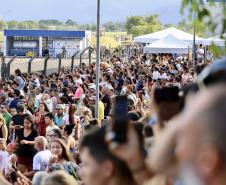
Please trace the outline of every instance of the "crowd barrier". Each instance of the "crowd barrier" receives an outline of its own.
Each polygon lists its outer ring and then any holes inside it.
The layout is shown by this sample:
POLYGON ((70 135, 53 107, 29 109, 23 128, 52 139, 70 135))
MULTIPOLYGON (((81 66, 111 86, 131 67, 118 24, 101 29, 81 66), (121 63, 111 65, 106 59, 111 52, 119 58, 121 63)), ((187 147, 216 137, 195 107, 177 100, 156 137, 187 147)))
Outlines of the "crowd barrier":
POLYGON ((72 72, 75 66, 81 66, 83 62, 84 63, 88 65, 92 63, 93 57, 92 59, 92 54, 95 49, 90 47, 89 47, 80 52, 76 52, 71 58, 65 58, 61 57, 64 55, 60 54, 57 58, 52 58, 48 56, 42 58, 30 57, 20 57, 16 56, 12 57, 5 57, 5 59, 7 66, 7 75, 8 77, 13 74, 14 74, 15 69, 20 69, 22 73, 27 73, 38 72, 45 75, 56 72, 59 73, 61 72, 61 69, 70 69, 72 72))

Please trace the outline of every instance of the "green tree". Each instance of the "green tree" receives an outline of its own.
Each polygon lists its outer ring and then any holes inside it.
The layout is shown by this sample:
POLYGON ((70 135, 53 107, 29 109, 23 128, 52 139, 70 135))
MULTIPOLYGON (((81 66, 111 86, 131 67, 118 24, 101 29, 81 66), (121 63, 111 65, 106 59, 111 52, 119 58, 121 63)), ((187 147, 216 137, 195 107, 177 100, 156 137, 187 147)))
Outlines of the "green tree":
POLYGON ((126 29, 129 34, 133 34, 134 36, 143 35, 141 34, 146 34, 154 32, 161 30, 162 26, 162 25, 158 17, 158 15, 151 15, 149 16, 134 16, 127 18, 126 27, 126 29))
MULTIPOLYGON (((192 21, 195 17, 195 20, 193 24, 199 28, 200 29, 205 29, 205 31, 211 31, 214 35, 219 34, 219 29, 220 31, 221 37, 226 40, 226 33, 225 35, 226 29, 226 5, 225 1, 223 2, 215 2, 215 4, 213 0, 209 0, 211 1, 205 4, 203 0, 183 0, 182 3, 181 9, 181 13, 183 13, 185 9, 189 9, 189 17, 192 21), (205 25, 197 25, 197 21, 202 23, 205 25), (215 8, 218 12, 216 15, 216 11, 212 11, 210 10, 215 8)), ((213 46, 214 49, 216 53, 220 53, 216 46, 213 46)), ((225 45, 224 52, 220 54, 226 54, 226 42, 225 40, 225 45)))
POLYGON ((17 26, 18 29, 29 29, 29 24, 25 22, 19 22, 17 26))
POLYGON ((26 26, 27 29, 38 29, 39 27, 38 23, 39 22, 35 21, 27 20, 29 21, 25 21, 21 22, 26 26))
POLYGON ((51 25, 57 26, 62 25, 64 24, 60 21, 58 20, 40 20, 38 23, 40 24, 51 25))
POLYGON ((110 22, 108 22, 102 25, 106 30, 107 31, 118 31, 119 29, 118 25, 116 23, 110 22))
POLYGON ((9 29, 13 29, 17 28, 18 24, 18 21, 14 20, 7 22, 8 28, 9 29))
POLYGON ((133 27, 140 26, 146 26, 147 24, 147 23, 144 18, 143 16, 130 16, 132 17, 128 17, 127 20, 126 25, 126 29, 128 33, 133 34, 132 29, 133 27))
POLYGON ((7 23, 5 21, 1 20, 0 21, 0 29, 1 31, 5 29, 7 29, 7 23))
POLYGON ((78 25, 77 24, 77 23, 71 19, 68 19, 65 23, 65 25, 72 26, 78 25))

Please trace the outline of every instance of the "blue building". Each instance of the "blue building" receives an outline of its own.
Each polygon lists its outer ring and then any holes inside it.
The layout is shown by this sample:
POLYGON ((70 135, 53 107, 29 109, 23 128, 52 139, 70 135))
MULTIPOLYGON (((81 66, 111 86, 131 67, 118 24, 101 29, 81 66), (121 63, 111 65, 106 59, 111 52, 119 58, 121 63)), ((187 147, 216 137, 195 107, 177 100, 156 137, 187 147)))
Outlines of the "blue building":
POLYGON ((44 56, 48 54, 52 57, 57 57, 64 49, 67 57, 71 57, 76 52, 84 49, 89 46, 90 46, 91 42, 91 31, 84 31, 52 30, 4 30, 4 56, 25 56, 29 53, 34 53, 40 57, 44 56))

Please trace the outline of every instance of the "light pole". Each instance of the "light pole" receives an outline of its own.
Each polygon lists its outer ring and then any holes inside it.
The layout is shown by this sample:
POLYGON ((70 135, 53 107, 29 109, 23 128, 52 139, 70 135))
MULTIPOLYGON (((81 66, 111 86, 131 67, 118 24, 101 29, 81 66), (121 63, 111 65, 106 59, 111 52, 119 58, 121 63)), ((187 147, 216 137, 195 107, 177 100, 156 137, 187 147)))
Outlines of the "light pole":
POLYGON ((95 116, 98 120, 99 116, 99 88, 100 72, 100 0, 97 0, 97 22, 96 39, 96 94, 95 111, 95 116))
POLYGON ((196 12, 194 12, 194 16, 193 20, 194 18, 193 23, 193 28, 194 26, 193 35, 193 51, 192 56, 193 64, 193 68, 195 66, 195 62, 196 48, 196 30, 195 26, 196 12))
POLYGON ((3 25, 4 19, 9 13, 13 12, 13 10, 9 10, 2 15, 2 21, 1 30, 3 33, 4 30, 3 25))
POLYGON ((13 12, 13 10, 9 10, 3 14, 2 17, 2 18, 1 22, 2 20, 1 24, 1 28, 2 36, 3 40, 1 45, 2 47, 1 48, 5 47, 4 46, 4 32, 3 34, 4 31, 3 24, 4 26, 3 21, 4 23, 4 19, 9 13, 13 12))

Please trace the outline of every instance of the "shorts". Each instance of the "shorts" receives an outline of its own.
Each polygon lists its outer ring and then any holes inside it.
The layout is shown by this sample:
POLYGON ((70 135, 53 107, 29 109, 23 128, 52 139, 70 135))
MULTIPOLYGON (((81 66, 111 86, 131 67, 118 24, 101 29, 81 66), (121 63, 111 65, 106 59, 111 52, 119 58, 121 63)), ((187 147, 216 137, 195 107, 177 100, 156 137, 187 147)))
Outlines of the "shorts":
POLYGON ((20 164, 28 166, 32 166, 33 164, 33 157, 19 156, 18 157, 18 164, 20 164))

